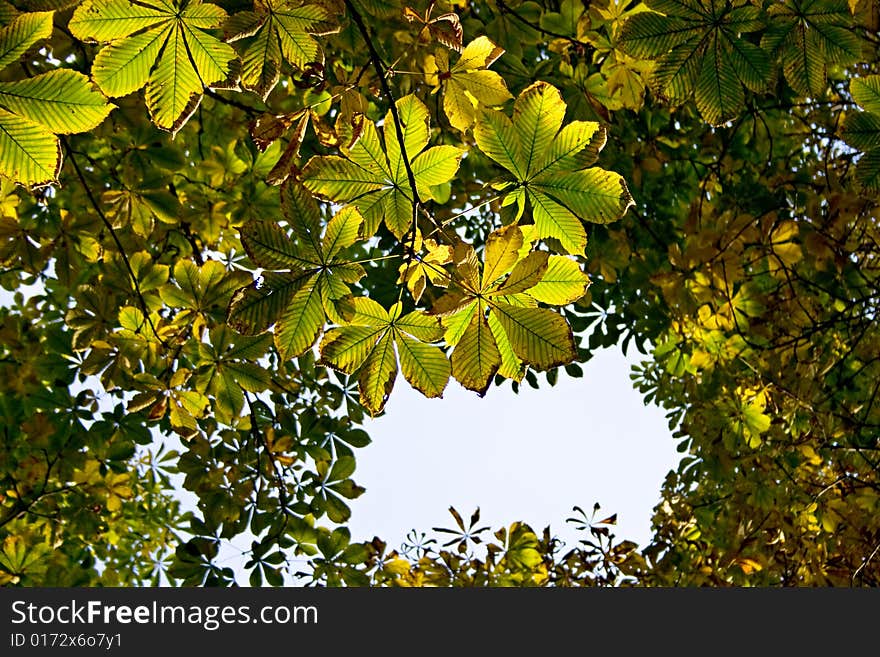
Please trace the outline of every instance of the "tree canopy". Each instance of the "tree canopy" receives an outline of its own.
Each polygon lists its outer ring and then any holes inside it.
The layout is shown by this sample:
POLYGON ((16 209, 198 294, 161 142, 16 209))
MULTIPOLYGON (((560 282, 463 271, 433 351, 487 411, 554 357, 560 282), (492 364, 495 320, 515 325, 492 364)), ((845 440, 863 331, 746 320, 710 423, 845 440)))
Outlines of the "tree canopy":
POLYGON ((252 585, 302 582, 331 586, 880 585, 880 224, 880 9, 868 0, 451 0, 215 0, 0 0, 0 417, 0 585, 232 585, 236 575, 216 557, 225 541, 251 536, 244 566, 252 585), (574 547, 520 521, 494 532, 451 508, 453 527, 411 536, 404 546, 354 541, 346 527, 350 501, 365 492, 355 478, 357 451, 370 443, 363 419, 380 414, 396 386, 410 385, 428 397, 440 397, 451 379, 482 396, 494 386, 555 385, 560 369, 580 377, 596 349, 617 345, 643 354, 631 377, 646 401, 664 407, 683 460, 665 480, 646 547, 615 535, 615 515, 576 507, 571 519, 584 539, 574 547), (199 499, 195 512, 180 507, 179 484, 199 499))

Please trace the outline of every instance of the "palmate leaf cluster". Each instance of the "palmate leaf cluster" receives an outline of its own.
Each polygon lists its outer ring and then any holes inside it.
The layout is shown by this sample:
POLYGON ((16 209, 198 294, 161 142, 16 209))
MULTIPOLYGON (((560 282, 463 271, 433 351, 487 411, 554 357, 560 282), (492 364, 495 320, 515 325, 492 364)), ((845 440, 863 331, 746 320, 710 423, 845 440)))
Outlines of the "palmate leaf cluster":
POLYGON ((825 88, 828 66, 853 64, 860 59, 862 43, 851 27, 853 18, 847 1, 792 0, 768 4, 767 8, 746 0, 701 2, 654 0, 646 4, 652 11, 639 14, 627 21, 619 36, 622 48, 632 56, 657 58, 653 79, 660 92, 673 100, 679 101, 693 97, 702 116, 712 124, 723 123, 735 117, 744 107, 744 91, 767 92, 773 88, 777 67, 781 67, 788 82, 797 93, 808 96, 821 95, 825 88), (756 33, 763 33, 759 42, 751 36, 756 33))
MULTIPOLYGON (((61 167, 61 146, 56 134, 88 131, 100 124, 111 110, 111 106, 88 77, 76 71, 61 69, 47 72, 24 79, 4 81, 0 87, 0 148, 2 152, 3 175, 16 181, 34 184, 45 184, 55 180, 61 167)), ((35 42, 50 37, 53 27, 53 12, 33 12, 17 14, 0 31, 0 70, 17 62, 35 42)))
MULTIPOLYGON (((240 566, 252 585, 481 585, 878 584, 877 356, 878 23, 872 4, 863 0, 647 0, 436 2, 301 0, 0 0, 0 372, 0 413, 5 428, 0 466, 0 585, 232 584, 237 578, 222 551, 245 535, 252 544, 240 566), (595 350, 621 344, 646 358, 631 376, 646 400, 666 407, 683 463, 666 478, 648 546, 614 538, 615 515, 575 512, 581 543, 563 550, 553 535, 517 522, 494 533, 451 509, 454 526, 394 547, 353 537, 344 526, 364 488, 355 481, 358 450, 369 444, 366 415, 379 416, 402 384, 435 399, 457 384, 480 395, 583 375, 595 350), (181 485, 198 500, 186 514, 175 495, 181 485)), ((554 457, 537 441, 536 459, 554 457)))
POLYGON ((851 146, 864 152, 857 166, 857 175, 866 189, 876 193, 880 188, 880 76, 873 75, 851 81, 850 91, 853 99, 864 111, 856 111, 847 115, 842 126, 842 134, 845 141, 851 146))

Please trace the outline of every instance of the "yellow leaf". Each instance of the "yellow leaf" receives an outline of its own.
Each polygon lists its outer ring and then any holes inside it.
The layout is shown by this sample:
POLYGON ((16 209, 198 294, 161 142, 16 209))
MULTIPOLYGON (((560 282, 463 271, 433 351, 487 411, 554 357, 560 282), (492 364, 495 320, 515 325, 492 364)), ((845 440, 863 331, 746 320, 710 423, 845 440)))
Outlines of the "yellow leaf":
POLYGON ((763 567, 758 561, 750 558, 738 558, 735 563, 742 570, 745 575, 749 575, 753 573, 761 571, 763 567))
POLYGON ((396 558, 386 562, 384 567, 386 571, 396 575, 404 575, 410 572, 410 565, 408 561, 402 558, 396 558))
POLYGON ((465 47, 458 62, 450 68, 445 53, 426 61, 426 78, 429 83, 440 84, 443 88, 444 99, 443 104, 444 111, 452 126, 463 132, 469 129, 474 123, 479 106, 491 107, 500 105, 512 98, 502 77, 487 68, 505 52, 485 36, 480 36, 465 47))

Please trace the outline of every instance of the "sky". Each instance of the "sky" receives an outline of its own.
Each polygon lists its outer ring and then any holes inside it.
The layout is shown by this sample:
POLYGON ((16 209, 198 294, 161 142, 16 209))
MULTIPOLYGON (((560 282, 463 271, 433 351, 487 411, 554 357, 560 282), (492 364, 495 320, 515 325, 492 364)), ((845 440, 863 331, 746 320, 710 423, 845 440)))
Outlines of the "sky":
POLYGON ((645 544, 650 537, 652 508, 660 501, 660 488, 667 472, 676 467, 679 457, 662 409, 645 404, 629 378, 630 366, 640 360, 633 350, 628 358, 617 348, 603 350, 584 366, 584 378, 574 379, 561 372, 555 388, 542 380, 539 390, 524 384, 516 395, 508 384, 490 388, 483 399, 451 382, 442 399, 426 399, 399 379, 381 418, 368 421, 365 427, 374 442, 356 453, 358 464, 354 479, 368 491, 353 503, 349 525, 354 539, 367 540, 376 534, 397 548, 411 528, 427 532, 433 527, 451 527, 454 523, 447 510, 450 504, 467 516, 479 505, 483 523, 495 528, 523 519, 537 531, 550 524, 556 535, 570 540, 576 535, 565 523, 575 504, 590 512, 595 502, 601 503, 603 515, 618 514, 617 536, 645 544))

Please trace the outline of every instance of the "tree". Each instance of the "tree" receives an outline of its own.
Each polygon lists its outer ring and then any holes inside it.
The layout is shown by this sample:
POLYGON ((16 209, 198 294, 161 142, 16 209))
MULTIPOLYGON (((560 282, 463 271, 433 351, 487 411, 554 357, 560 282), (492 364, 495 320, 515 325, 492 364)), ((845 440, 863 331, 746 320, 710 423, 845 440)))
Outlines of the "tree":
POLYGON ((252 584, 282 585, 304 557, 307 581, 321 585, 874 585, 880 581, 878 397, 878 96, 877 17, 873 2, 825 0, 694 2, 594 0, 407 4, 367 1, 43 0, 0 4, 0 285, 15 294, 0 314, 4 448, 0 466, 0 581, 9 584, 232 584, 233 572, 215 560, 222 542, 249 532, 254 538, 246 566, 252 584), (378 415, 402 378, 427 396, 441 396, 450 377, 482 396, 494 385, 554 384, 560 367, 577 377, 595 349, 618 344, 646 355, 632 379, 648 400, 664 405, 684 459, 665 483, 650 545, 642 548, 612 535, 615 517, 574 510, 584 541, 571 549, 519 522, 488 537, 477 513, 432 537, 414 534, 402 549, 350 540, 347 502, 364 492, 353 479, 365 412, 378 415), (178 478, 198 499, 198 513, 183 513, 173 492, 178 478))

